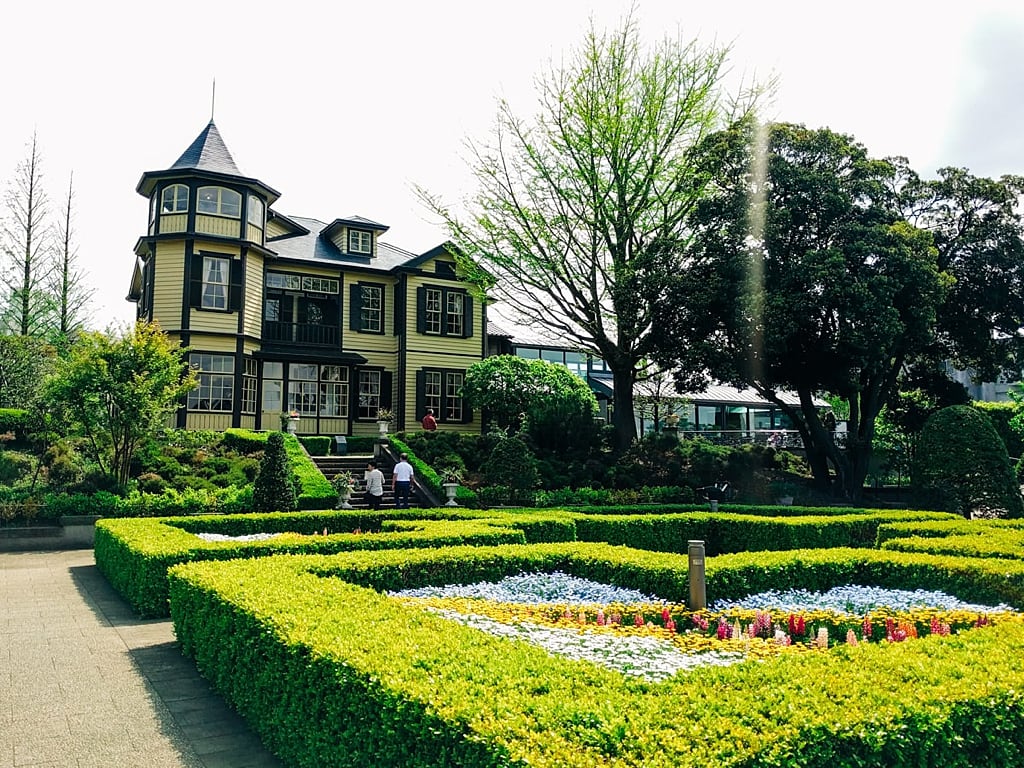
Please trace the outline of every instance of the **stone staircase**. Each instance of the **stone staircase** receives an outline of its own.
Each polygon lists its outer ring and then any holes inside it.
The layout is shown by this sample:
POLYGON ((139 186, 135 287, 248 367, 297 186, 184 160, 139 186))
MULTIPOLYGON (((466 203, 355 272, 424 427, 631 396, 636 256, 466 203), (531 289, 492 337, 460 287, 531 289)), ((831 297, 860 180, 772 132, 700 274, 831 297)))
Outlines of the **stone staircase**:
MULTIPOLYGON (((363 479, 368 462, 374 459, 373 454, 339 456, 314 456, 310 457, 322 474, 330 481, 340 472, 349 471, 356 480, 356 488, 350 500, 352 507, 358 509, 367 509, 368 505, 365 499, 365 486, 363 479)), ((385 477, 382 508, 394 508, 394 495, 391 489, 391 472, 393 468, 386 459, 378 459, 380 468, 385 477)), ((410 504, 414 505, 416 499, 412 498, 410 504)))

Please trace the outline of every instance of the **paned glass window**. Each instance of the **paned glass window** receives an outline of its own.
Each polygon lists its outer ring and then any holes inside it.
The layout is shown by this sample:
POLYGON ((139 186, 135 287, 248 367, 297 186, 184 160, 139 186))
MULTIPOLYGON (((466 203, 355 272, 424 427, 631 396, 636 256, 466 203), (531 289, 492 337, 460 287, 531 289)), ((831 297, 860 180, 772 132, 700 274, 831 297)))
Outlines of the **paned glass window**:
POLYGON ((372 234, 368 232, 356 230, 349 230, 349 250, 352 253, 367 254, 372 254, 372 234))
POLYGON ((229 258, 204 256, 203 263, 202 296, 201 307, 205 309, 227 309, 230 262, 229 258))
POLYGON ((464 327, 464 293, 448 292, 446 298, 447 309, 446 314, 446 334, 456 336, 462 336, 464 327))
POLYGON ((370 332, 381 332, 383 323, 382 310, 383 289, 379 286, 371 286, 363 285, 361 289, 361 301, 360 330, 370 332))
POLYGON ((265 207, 263 201, 255 196, 250 195, 248 199, 247 218, 249 223, 262 228, 265 207))
POLYGON ((199 213, 216 215, 234 218, 239 218, 241 210, 241 195, 236 191, 221 187, 211 186, 199 187, 197 209, 199 213))
POLYGON ((349 368, 341 366, 326 366, 321 366, 320 385, 320 415, 331 417, 348 417, 349 382, 349 368))
POLYGON ((167 187, 162 191, 161 200, 161 213, 170 214, 187 212, 188 208, 189 192, 189 188, 184 185, 177 184, 167 187))
POLYGON ((257 384, 257 360, 247 357, 244 361, 244 369, 242 383, 242 395, 241 412, 245 414, 255 414, 256 410, 257 384))
POLYGON ((231 412, 233 406, 234 356, 202 353, 191 353, 189 357, 191 366, 198 372, 198 387, 189 392, 187 399, 187 409, 193 411, 218 412, 231 412))
POLYGON ((455 422, 461 422, 463 418, 463 406, 462 391, 464 380, 464 374, 460 372, 445 372, 445 389, 444 412, 445 420, 455 422))
POLYGON ((425 294, 426 303, 425 310, 425 332, 429 334, 441 334, 442 330, 442 291, 438 289, 426 289, 425 294))
POLYGON ((360 370, 358 380, 358 412, 357 417, 361 419, 372 419, 376 418, 381 403, 381 372, 372 370, 360 370))

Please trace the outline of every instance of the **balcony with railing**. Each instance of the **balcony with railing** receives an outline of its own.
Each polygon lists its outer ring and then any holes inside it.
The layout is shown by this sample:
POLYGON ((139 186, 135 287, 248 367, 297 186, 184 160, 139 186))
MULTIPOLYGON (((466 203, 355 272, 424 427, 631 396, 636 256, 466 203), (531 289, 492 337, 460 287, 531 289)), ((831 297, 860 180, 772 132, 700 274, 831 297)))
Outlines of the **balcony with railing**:
POLYGON ((264 346, 274 346, 285 347, 295 345, 301 345, 309 347, 338 347, 340 335, 339 327, 335 325, 329 325, 275 321, 263 321, 263 338, 264 346))

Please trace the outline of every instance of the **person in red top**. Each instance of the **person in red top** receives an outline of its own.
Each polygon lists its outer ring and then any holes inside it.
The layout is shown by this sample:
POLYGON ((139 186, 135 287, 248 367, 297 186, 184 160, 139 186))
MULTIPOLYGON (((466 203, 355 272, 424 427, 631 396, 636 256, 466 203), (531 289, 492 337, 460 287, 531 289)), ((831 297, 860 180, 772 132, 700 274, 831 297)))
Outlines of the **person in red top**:
POLYGON ((426 413, 421 422, 422 428, 426 431, 435 431, 437 428, 437 423, 433 413, 433 408, 428 408, 426 413))

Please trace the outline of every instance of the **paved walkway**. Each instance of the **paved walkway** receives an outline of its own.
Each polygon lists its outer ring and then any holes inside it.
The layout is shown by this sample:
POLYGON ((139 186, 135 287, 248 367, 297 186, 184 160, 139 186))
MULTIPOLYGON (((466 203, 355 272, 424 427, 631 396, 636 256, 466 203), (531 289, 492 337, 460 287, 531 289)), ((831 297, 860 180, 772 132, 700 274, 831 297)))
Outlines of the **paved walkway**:
POLYGON ((193 663, 180 654, 169 620, 138 620, 96 569, 91 549, 48 552, 0 552, 0 767, 93 768, 116 766, 144 766, 148 768, 268 768, 281 766, 251 731, 198 674, 193 663))

